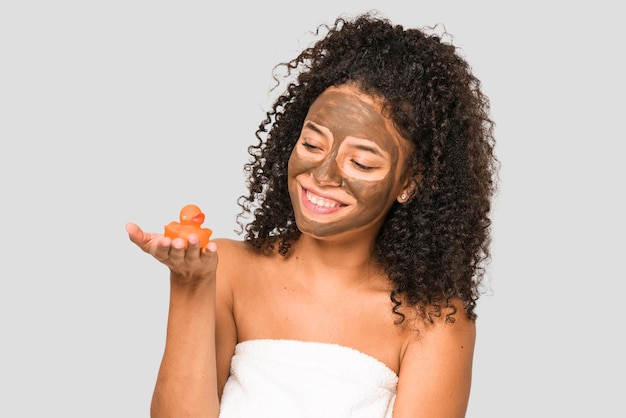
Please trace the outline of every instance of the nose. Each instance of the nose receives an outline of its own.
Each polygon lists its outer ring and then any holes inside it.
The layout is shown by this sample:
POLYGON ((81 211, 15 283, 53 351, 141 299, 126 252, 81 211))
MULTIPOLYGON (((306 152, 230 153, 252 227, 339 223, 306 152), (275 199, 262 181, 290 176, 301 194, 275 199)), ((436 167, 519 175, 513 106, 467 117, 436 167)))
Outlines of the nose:
POLYGON ((315 168, 311 171, 311 176, 316 183, 322 186, 341 186, 343 183, 343 178, 334 154, 332 154, 322 161, 320 165, 315 168))

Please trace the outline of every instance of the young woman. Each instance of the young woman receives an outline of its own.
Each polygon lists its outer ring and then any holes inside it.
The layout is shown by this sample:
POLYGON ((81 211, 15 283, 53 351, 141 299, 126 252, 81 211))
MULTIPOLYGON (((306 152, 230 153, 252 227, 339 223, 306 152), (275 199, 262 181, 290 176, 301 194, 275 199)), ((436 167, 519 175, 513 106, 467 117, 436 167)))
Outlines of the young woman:
POLYGON ((249 149, 252 159, 246 166, 249 194, 240 198, 243 218, 252 214, 242 241, 215 239, 202 249, 193 235, 186 248, 184 241, 142 231, 136 224, 126 225, 131 241, 170 268, 170 306, 165 350, 151 406, 152 417, 464 417, 470 393, 477 303, 485 261, 489 259, 490 203, 495 187, 494 140, 488 102, 467 62, 437 36, 418 29, 408 29, 367 13, 351 20, 339 18, 323 37, 284 67, 296 75, 276 101, 257 131, 258 143, 249 149))

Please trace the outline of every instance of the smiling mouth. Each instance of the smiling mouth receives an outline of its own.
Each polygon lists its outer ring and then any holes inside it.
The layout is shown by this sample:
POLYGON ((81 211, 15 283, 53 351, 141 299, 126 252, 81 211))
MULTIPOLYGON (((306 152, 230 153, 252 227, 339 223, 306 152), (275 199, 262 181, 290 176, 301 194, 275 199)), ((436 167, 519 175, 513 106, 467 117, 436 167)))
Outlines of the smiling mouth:
POLYGON ((311 204, 321 208, 329 209, 340 208, 346 206, 346 205, 331 199, 324 198, 313 193, 308 190, 305 190, 305 194, 306 198, 311 204))

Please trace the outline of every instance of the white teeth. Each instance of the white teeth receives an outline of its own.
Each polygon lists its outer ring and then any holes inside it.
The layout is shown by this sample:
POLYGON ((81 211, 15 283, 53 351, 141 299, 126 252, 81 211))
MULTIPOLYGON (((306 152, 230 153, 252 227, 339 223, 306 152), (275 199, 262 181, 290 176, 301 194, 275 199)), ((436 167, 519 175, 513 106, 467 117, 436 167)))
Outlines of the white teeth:
POLYGON ((336 207, 340 206, 339 204, 333 201, 330 201, 320 197, 312 194, 308 191, 307 190, 306 195, 308 200, 312 203, 316 205, 328 208, 336 207))

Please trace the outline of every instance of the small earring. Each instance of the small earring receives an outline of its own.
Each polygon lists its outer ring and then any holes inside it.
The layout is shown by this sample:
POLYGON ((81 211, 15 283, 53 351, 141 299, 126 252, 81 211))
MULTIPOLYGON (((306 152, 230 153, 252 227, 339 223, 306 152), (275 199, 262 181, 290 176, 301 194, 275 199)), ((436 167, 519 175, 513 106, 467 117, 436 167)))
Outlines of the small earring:
POLYGON ((403 200, 406 200, 407 196, 406 193, 404 193, 401 195, 401 199, 403 200))

